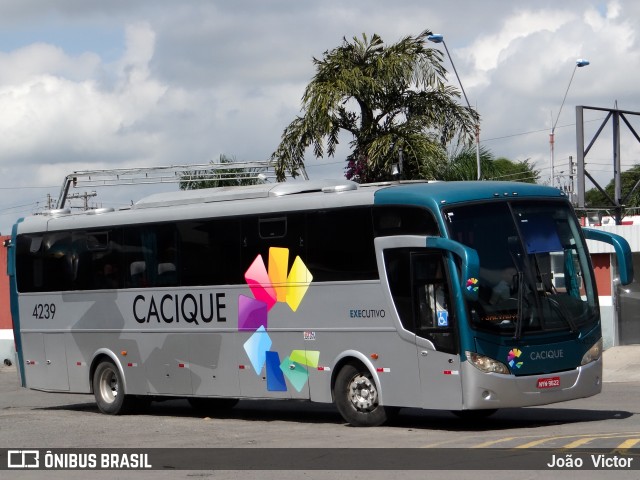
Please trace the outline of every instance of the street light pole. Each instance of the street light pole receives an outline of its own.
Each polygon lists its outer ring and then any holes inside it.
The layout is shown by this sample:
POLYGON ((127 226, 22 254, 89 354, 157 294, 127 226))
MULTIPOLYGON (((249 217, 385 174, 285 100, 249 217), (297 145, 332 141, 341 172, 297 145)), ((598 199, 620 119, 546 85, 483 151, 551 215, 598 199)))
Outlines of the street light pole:
MULTIPOLYGON (((459 84, 468 108, 471 112, 472 109, 454 63, 442 34, 433 34, 426 37, 428 40, 434 43, 441 43, 443 44, 447 55, 450 61, 459 84)), ((480 180, 481 176, 480 148, 479 143, 480 128, 479 123, 476 123, 475 128, 475 134, 476 142, 475 140, 477 167, 477 179, 480 180)))
POLYGON ((549 141, 550 141, 550 159, 551 163, 550 186, 554 186, 555 168, 554 152, 555 130, 564 104, 566 99, 575 74, 576 70, 582 67, 587 66, 591 63, 585 59, 577 59, 568 85, 563 98, 558 114, 554 123, 553 123, 549 141))

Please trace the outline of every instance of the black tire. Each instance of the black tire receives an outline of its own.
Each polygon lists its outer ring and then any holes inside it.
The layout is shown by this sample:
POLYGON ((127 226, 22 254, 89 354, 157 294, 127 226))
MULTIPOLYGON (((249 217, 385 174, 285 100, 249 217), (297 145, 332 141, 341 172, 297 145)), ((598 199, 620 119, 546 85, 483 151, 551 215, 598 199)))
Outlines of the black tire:
POLYGON ((471 420, 478 420, 486 418, 496 413, 499 409, 482 409, 478 410, 464 410, 452 411, 452 413, 462 419, 471 420))
POLYGON ((98 365, 94 373, 92 381, 94 394, 98 408, 102 413, 114 415, 119 415, 129 413, 134 406, 135 398, 128 397, 125 395, 123 378, 115 364, 109 360, 105 360, 98 365))
POLYGON ((218 398, 196 397, 191 397, 187 399, 191 407, 202 412, 212 412, 231 409, 240 401, 236 398, 218 398))
POLYGON ((349 363, 343 366, 337 374, 333 392, 335 404, 339 412, 346 421, 353 426, 362 427, 378 426, 384 423, 388 417, 385 408, 380 404, 376 385, 370 372, 361 365, 349 363))

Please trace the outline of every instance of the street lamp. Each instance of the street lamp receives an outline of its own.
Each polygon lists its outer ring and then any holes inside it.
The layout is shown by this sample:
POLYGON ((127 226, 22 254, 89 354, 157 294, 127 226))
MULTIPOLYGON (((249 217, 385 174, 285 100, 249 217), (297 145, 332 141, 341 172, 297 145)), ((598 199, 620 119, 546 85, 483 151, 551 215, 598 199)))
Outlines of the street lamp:
POLYGON ((563 98, 559 111, 555 121, 552 126, 552 129, 550 135, 550 142, 551 164, 550 186, 554 186, 554 172, 555 168, 554 161, 554 137, 555 131, 559 118, 561 112, 566 99, 575 74, 577 68, 588 66, 591 63, 585 59, 577 59, 574 68, 568 85, 563 98))
MULTIPOLYGON (((468 99, 457 71, 455 65, 444 40, 444 36, 441 34, 434 34, 427 36, 428 40, 434 43, 442 43, 452 66, 467 105, 470 111, 472 110, 468 99)), ((481 178, 480 147, 479 144, 479 136, 480 130, 478 122, 476 125, 475 137, 476 139, 476 149, 477 171, 477 179, 480 180, 481 178)))

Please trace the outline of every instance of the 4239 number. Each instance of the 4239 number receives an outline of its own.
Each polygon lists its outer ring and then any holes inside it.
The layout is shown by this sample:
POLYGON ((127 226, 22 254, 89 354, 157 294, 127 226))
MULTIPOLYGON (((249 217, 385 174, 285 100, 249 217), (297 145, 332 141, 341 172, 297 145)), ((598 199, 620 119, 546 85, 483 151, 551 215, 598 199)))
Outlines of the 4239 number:
POLYGON ((38 319, 53 319, 55 315, 56 311, 56 305, 53 303, 48 304, 36 304, 33 311, 32 316, 38 319))

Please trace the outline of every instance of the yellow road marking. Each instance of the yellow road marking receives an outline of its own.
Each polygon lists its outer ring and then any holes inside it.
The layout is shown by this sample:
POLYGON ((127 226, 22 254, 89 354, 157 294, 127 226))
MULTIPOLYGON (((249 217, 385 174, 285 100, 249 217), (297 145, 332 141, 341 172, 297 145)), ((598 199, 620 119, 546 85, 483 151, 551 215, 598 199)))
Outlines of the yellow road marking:
POLYGON ((600 437, 590 437, 592 438, 586 437, 588 438, 583 438, 575 440, 576 441, 571 442, 563 447, 562 448, 568 449, 577 448, 598 438, 600 437))
MULTIPOLYGON (((575 438, 577 439, 562 448, 575 448, 576 444, 581 445, 590 441, 601 439, 610 439, 637 435, 637 432, 624 432, 620 433, 616 432, 617 433, 605 433, 593 438, 593 434, 575 435, 568 435, 552 437, 547 437, 532 441, 519 446, 513 447, 518 449, 525 448, 533 448, 545 443, 565 439, 571 439, 575 438)), ((635 442, 632 445, 640 442, 640 440, 630 439, 635 442)), ((628 440, 621 445, 625 445, 630 440, 628 440)), ((630 446, 625 448, 631 448, 630 446)))
POLYGON ((617 447, 617 449, 622 449, 620 450, 633 448, 636 444, 640 443, 640 439, 627 439, 617 447))
POLYGON ((507 442, 520 438, 522 437, 509 437, 500 439, 497 440, 489 441, 473 446, 472 448, 484 448, 492 446, 497 444, 507 442))
POLYGON ((518 446, 514 447, 520 449, 529 448, 533 448, 546 442, 554 440, 556 438, 550 437, 552 438, 545 438, 537 440, 518 446))

